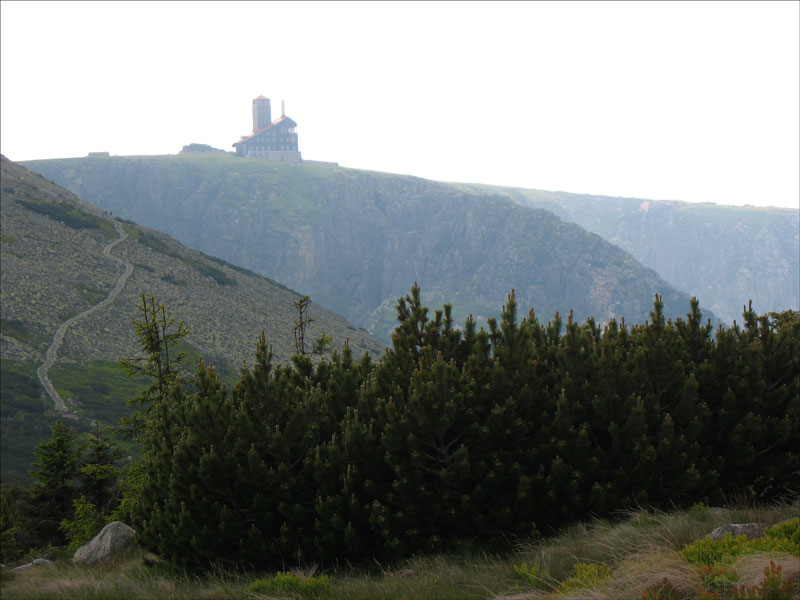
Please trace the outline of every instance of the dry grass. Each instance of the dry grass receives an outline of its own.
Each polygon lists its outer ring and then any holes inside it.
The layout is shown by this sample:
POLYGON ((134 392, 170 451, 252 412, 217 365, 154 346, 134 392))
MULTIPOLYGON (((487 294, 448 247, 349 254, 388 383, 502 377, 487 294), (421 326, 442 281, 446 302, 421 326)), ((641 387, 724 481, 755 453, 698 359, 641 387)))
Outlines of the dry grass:
POLYGON ((773 556, 761 554, 755 554, 740 558, 735 564, 734 567, 739 577, 739 582, 750 586, 755 585, 760 585, 764 579, 764 569, 772 561, 777 566, 781 567, 783 578, 792 577, 797 581, 800 581, 800 559, 792 556, 773 556))
POLYGON ((694 598, 702 587, 702 580, 698 573, 688 565, 674 552, 651 554, 638 557, 632 557, 618 566, 616 571, 617 575, 610 585, 611 597, 624 597, 641 598, 642 594, 649 588, 657 587, 667 580, 678 594, 686 598, 694 598))
MULTIPOLYGON (((800 515, 800 502, 769 507, 743 507, 672 513, 631 511, 614 523, 598 519, 571 527, 551 538, 528 543, 510 555, 500 556, 459 554, 418 557, 367 571, 348 568, 323 571, 312 565, 292 570, 303 577, 327 575, 332 583, 329 597, 357 600, 420 598, 435 600, 502 598, 506 600, 532 600, 548 597, 580 600, 639 600, 647 587, 659 586, 666 577, 679 596, 688 599, 697 598, 703 584, 697 571, 682 561, 676 552, 723 523, 756 521, 772 524, 800 515), (554 595, 577 563, 599 563, 611 568, 611 577, 589 583, 586 587, 554 595), (529 588, 514 574, 514 566, 525 563, 547 570, 538 589, 529 588)), ((153 556, 135 552, 105 565, 90 568, 77 566, 66 560, 20 572, 3 569, 0 593, 3 600, 28 599, 89 599, 178 600, 247 599, 265 598, 246 591, 251 582, 275 573, 239 573, 216 570, 200 578, 176 572, 153 556)), ((733 567, 741 583, 758 584, 770 559, 781 565, 784 575, 800 574, 797 557, 754 555, 741 558, 733 567)))
MULTIPOLYGON (((545 590, 530 590, 502 596, 508 600, 532 600, 552 596, 577 563, 598 563, 613 569, 613 577, 584 589, 556 595, 560 598, 618 600, 629 598, 638 600, 648 587, 661 585, 665 577, 675 590, 676 595, 687 598, 696 598, 702 589, 702 581, 696 570, 685 564, 677 554, 684 546, 706 535, 715 528, 726 523, 759 522, 771 525, 800 515, 800 501, 759 507, 740 505, 734 507, 669 513, 642 510, 630 511, 619 516, 621 520, 614 522, 598 519, 570 527, 558 536, 528 545, 520 549, 516 564, 525 563, 537 566, 547 573, 545 590)), ((744 560, 736 569, 742 583, 753 583, 763 578, 763 570, 771 558, 762 555, 752 558, 752 567, 744 560)), ((795 572, 784 566, 784 575, 795 572)), ((797 569, 798 559, 792 558, 797 569)))
POLYGON ((416 557, 390 567, 384 567, 377 573, 364 574, 346 573, 331 575, 332 597, 356 600, 411 598, 422 598, 434 600, 494 598, 514 586, 513 566, 506 557, 497 557, 485 555, 472 557, 439 555, 428 557, 416 557))
POLYGON ((72 600, 116 598, 138 600, 207 600, 229 598, 246 598, 248 580, 214 576, 200 578, 157 571, 145 566, 140 553, 133 553, 123 558, 101 566, 93 567, 78 566, 69 561, 58 561, 51 565, 27 569, 19 572, 3 572, 2 595, 3 600, 24 599, 72 600))

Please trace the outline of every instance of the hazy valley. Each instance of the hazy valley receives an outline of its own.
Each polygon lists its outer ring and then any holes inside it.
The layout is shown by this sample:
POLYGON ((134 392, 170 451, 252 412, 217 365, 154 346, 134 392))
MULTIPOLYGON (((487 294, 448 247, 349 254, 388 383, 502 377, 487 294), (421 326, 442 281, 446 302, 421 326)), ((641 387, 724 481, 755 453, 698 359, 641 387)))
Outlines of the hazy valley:
POLYGON ((564 219, 578 224, 630 253, 645 266, 653 269, 672 285, 695 296, 728 325, 741 320, 743 302, 750 299, 759 311, 779 311, 800 306, 800 214, 796 209, 749 206, 732 206, 598 196, 487 186, 474 186, 490 193, 501 193, 524 205, 547 209, 564 219))

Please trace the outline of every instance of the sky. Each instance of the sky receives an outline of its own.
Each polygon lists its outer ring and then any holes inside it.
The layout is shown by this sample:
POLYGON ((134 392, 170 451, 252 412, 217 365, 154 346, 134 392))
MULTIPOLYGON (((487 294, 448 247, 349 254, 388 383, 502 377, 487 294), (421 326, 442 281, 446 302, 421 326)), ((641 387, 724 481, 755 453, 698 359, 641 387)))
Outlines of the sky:
POLYGON ((232 152, 232 143, 252 131, 251 99, 263 94, 271 99, 273 119, 280 116, 281 99, 297 127, 300 150, 304 159, 333 161, 347 167, 412 175, 432 179, 650 199, 799 208, 800 202, 800 2, 235 2, 0 2, 0 152, 12 160, 74 157, 101 150, 116 155, 177 154, 186 143, 203 143, 232 152))

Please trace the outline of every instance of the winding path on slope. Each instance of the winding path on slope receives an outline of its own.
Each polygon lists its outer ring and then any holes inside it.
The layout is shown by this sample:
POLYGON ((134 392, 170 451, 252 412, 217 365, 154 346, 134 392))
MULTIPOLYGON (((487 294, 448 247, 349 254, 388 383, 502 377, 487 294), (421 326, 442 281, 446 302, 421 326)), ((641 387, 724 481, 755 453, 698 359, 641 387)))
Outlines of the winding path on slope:
POLYGON ((120 243, 127 239, 128 235, 118 221, 114 220, 113 225, 120 237, 104 247, 102 254, 107 257, 125 266, 125 270, 119 278, 107 298, 83 312, 70 318, 62 323, 58 328, 51 344, 46 353, 45 361, 37 370, 37 375, 42 385, 54 402, 56 412, 67 413, 67 406, 54 387, 48 376, 48 372, 57 359, 57 354, 69 326, 83 317, 107 306, 114 301, 124 287, 134 268, 132 264, 126 260, 110 255, 111 250, 120 243))

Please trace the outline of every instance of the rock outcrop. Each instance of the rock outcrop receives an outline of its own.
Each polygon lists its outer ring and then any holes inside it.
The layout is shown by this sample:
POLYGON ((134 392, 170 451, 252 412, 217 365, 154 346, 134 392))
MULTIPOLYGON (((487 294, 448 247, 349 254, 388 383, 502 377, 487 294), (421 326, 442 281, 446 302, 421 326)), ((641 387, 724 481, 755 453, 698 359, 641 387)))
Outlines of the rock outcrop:
POLYGON ((135 539, 135 531, 127 525, 117 520, 106 525, 93 539, 76 550, 73 559, 77 564, 92 565, 110 558, 122 550, 130 546, 135 539))
POLYGON ((19 566, 14 569, 15 571, 28 569, 34 567, 44 566, 52 564, 53 561, 46 559, 41 558, 37 558, 32 561, 26 564, 19 566))
POLYGON ((711 532, 707 537, 712 540, 719 540, 723 538, 729 533, 734 537, 744 535, 749 539, 764 537, 767 525, 762 523, 745 523, 743 524, 728 524, 718 527, 711 532))

